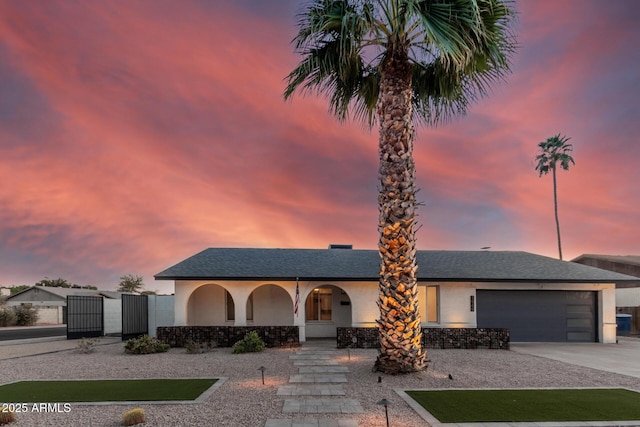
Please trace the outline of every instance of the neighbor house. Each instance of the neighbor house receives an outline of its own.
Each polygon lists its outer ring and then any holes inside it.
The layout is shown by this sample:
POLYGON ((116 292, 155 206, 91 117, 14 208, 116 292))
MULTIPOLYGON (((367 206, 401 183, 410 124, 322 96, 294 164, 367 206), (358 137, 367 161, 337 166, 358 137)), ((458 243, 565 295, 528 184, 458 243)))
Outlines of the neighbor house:
MULTIPOLYGON (((316 337, 335 337, 338 327, 375 327, 379 312, 376 304, 378 293, 379 254, 377 250, 353 250, 349 245, 333 245, 328 249, 273 249, 213 248, 205 250, 156 275, 156 280, 175 280, 175 326, 298 326, 300 341, 316 337)), ((610 343, 616 340, 615 286, 638 279, 626 275, 524 252, 472 251, 418 251, 418 299, 423 328, 510 328, 512 341, 538 341, 542 342, 585 341, 610 343)))
POLYGON ((66 311, 67 297, 71 295, 76 296, 100 296, 110 300, 116 300, 121 298, 121 293, 114 291, 93 290, 84 288, 71 288, 36 286, 32 286, 7 298, 5 302, 7 306, 13 306, 26 305, 34 307, 38 309, 38 323, 43 324, 62 324, 66 323, 66 311))
POLYGON ((620 287, 635 287, 640 286, 640 256, 630 255, 611 255, 589 254, 582 254, 571 261, 573 262, 623 274, 636 277, 636 283, 623 283, 618 286, 620 287))
POLYGON ((571 261, 574 262, 624 274, 636 277, 636 283, 631 283, 627 282, 617 285, 616 290, 616 307, 617 313, 625 315, 631 315, 631 325, 630 332, 633 334, 640 334, 640 256, 634 255, 613 255, 591 254, 583 254, 571 261))

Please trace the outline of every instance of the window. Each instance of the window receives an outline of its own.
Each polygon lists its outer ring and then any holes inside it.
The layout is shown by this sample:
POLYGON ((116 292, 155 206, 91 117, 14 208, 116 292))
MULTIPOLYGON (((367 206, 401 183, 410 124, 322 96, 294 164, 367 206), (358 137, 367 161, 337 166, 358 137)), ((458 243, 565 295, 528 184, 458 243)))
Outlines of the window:
POLYGON ((307 298, 305 306, 306 318, 307 321, 328 321, 332 320, 332 295, 331 288, 318 288, 313 290, 311 294, 307 298))
POLYGON ((229 321, 234 321, 235 319, 235 305, 233 299, 231 295, 228 291, 225 290, 226 302, 226 320, 229 321))
POLYGON ((439 286, 424 286, 420 285, 418 293, 419 311, 422 323, 439 323, 439 315, 438 310, 439 286))

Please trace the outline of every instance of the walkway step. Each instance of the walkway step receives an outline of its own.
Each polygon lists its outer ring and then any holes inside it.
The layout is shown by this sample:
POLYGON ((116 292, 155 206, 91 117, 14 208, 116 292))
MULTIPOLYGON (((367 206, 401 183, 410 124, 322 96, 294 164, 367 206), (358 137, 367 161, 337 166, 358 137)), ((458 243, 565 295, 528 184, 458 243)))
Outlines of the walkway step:
POLYGON ((334 360, 295 360, 293 365, 298 367, 301 366, 338 366, 339 364, 340 363, 334 360))
POLYGON ((358 400, 354 399, 336 398, 310 398, 301 400, 295 399, 285 399, 283 409, 283 413, 363 413, 364 411, 358 400))
POLYGON ((268 419, 263 427, 358 427, 357 420, 351 419, 343 419, 335 420, 323 419, 319 420, 315 419, 308 419, 268 419))
POLYGON ((346 373, 350 372, 348 367, 344 366, 303 366, 298 368, 298 372, 301 374, 326 373, 346 373))
POLYGON ((345 392, 341 384, 298 384, 294 385, 283 385, 278 388, 277 395, 280 396, 345 396, 345 392))
POLYGON ((314 360, 318 359, 323 360, 329 360, 334 355, 328 354, 295 354, 289 356, 289 359, 294 360, 314 360))
POLYGON ((291 375, 290 378, 289 383, 346 383, 348 378, 343 374, 298 374, 296 375, 291 375))

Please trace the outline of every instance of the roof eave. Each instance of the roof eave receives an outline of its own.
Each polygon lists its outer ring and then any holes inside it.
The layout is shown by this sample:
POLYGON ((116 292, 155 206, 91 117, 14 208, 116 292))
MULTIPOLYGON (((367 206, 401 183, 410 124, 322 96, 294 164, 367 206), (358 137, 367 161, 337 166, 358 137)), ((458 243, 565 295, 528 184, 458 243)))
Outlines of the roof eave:
MULTIPOLYGON (((431 278, 417 278, 418 282, 491 282, 532 283, 583 283, 596 284, 609 283, 635 285, 640 285, 640 280, 614 280, 592 279, 564 279, 558 278, 554 279, 526 278, 499 278, 437 277, 431 278)), ((164 276, 156 275, 154 280, 199 281, 265 281, 269 280, 276 281, 293 281, 297 280, 310 281, 342 281, 346 282, 353 281, 378 281, 379 277, 353 277, 349 278, 341 277, 306 277, 302 276, 294 277, 290 276, 258 277, 234 277, 212 276, 164 276)))

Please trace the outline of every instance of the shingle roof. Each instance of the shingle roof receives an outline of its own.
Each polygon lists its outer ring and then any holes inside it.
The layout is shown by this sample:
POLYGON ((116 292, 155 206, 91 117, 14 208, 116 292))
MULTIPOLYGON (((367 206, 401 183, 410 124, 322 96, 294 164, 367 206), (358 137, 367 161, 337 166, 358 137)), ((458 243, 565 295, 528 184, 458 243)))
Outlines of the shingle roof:
POLYGON ((579 256, 572 260, 572 262, 580 262, 580 260, 588 259, 601 260, 626 264, 633 265, 640 265, 640 256, 634 255, 612 255, 590 254, 584 254, 579 256))
MULTIPOLYGON (((234 280, 293 280, 297 278, 311 280, 378 280, 379 260, 378 250, 322 249, 266 249, 244 248, 209 248, 155 275, 155 280, 196 280, 201 279, 234 280)), ((427 281, 520 281, 602 283, 637 282, 638 278, 575 263, 562 261, 526 252, 496 251, 417 251, 418 279, 427 281)))
POLYGON ((25 289, 9 297, 9 299, 13 298, 24 293, 32 291, 34 289, 50 293, 64 299, 68 296, 104 296, 111 299, 120 299, 122 293, 114 291, 92 290, 90 289, 74 288, 50 287, 48 286, 34 286, 25 289))

